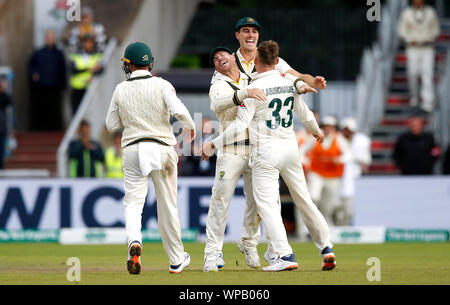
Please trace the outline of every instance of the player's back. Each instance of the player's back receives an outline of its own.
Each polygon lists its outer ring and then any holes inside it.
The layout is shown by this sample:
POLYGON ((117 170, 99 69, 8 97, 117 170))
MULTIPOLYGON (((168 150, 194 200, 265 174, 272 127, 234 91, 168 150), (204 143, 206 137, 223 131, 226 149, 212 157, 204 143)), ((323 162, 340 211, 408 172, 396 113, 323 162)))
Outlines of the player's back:
POLYGON ((285 79, 277 70, 270 71, 258 74, 249 86, 249 88, 258 88, 264 91, 267 97, 267 101, 257 101, 254 103, 255 107, 255 112, 249 128, 250 138, 254 150, 257 149, 259 153, 274 153, 273 149, 294 150, 298 150, 295 133, 293 128, 294 104, 296 101, 294 94, 294 87, 291 81, 285 79))
POLYGON ((170 113, 164 101, 163 94, 163 88, 166 81, 161 78, 155 77, 151 77, 146 79, 137 79, 120 83, 115 93, 119 109, 119 113, 124 129, 122 143, 128 143, 138 137, 150 137, 159 139, 170 145, 177 144, 170 123, 170 113))

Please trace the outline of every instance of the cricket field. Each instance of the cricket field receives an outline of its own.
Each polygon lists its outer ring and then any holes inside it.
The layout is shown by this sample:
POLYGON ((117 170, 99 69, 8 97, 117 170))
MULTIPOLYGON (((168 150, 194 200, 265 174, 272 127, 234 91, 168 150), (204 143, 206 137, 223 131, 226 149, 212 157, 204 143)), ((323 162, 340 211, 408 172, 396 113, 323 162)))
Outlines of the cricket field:
MULTIPOLYGON (((180 274, 172 274, 168 273, 169 263, 161 243, 144 243, 141 275, 129 275, 126 269, 126 245, 93 245, 73 246, 54 244, 10 243, 0 245, 0 285, 15 285, 29 284, 47 285, 94 285, 98 284, 115 285, 129 284, 160 285, 305 285, 314 284, 345 285, 349 284, 358 285, 407 285, 450 284, 450 243, 396 243, 374 244, 337 244, 334 248, 337 258, 337 269, 327 272, 321 271, 321 257, 312 243, 291 243, 299 264, 299 269, 292 271, 272 273, 263 272, 260 268, 255 270, 248 267, 236 244, 230 243, 225 244, 223 250, 226 265, 218 272, 204 273, 202 270, 204 243, 185 243, 185 250, 191 254, 191 265, 180 274), (75 258, 79 263, 79 281, 73 281, 72 271, 73 263, 69 258, 75 258)), ((263 258, 267 244, 260 244, 258 249, 263 267, 267 265, 263 258)))

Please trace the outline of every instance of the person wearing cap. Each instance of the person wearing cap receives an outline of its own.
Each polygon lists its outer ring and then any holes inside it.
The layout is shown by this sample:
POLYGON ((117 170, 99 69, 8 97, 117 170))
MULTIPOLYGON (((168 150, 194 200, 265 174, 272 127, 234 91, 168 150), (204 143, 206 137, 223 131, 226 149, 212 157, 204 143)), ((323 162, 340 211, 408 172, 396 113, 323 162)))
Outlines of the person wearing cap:
MULTIPOLYGON (((248 129, 243 132, 235 135, 231 144, 221 148, 217 156, 215 180, 206 223, 206 241, 204 253, 204 272, 216 271, 225 265, 222 252, 223 240, 228 216, 227 211, 239 178, 243 175, 244 185, 244 192, 246 196, 246 208, 242 238, 238 246, 245 251, 247 264, 253 268, 260 267, 259 257, 256 248, 260 238, 259 222, 260 222, 253 196, 251 178, 251 170, 248 165, 250 148, 248 137, 248 129)), ((234 121, 239 107, 245 98, 254 98, 260 100, 266 100, 266 95, 261 89, 248 89, 249 77, 238 69, 234 54, 226 47, 219 46, 213 49, 210 54, 210 63, 215 69, 215 82, 211 85, 209 93, 211 108, 216 114, 220 122, 220 134, 224 131, 230 123, 234 121)))
POLYGON ((102 52, 104 51, 106 44, 107 38, 104 27, 102 24, 94 21, 94 12, 92 8, 86 6, 81 9, 81 19, 78 25, 71 29, 70 35, 68 39, 69 49, 70 47, 71 52, 79 52, 82 47, 81 43, 86 36, 94 37, 97 49, 102 52))
POLYGON ((268 100, 262 101, 251 98, 246 99, 237 112, 237 118, 218 137, 202 145, 202 157, 207 158, 213 154, 216 148, 221 148, 232 142, 234 134, 239 134, 248 128, 252 147, 249 163, 252 170, 253 193, 256 203, 258 212, 269 236, 274 253, 266 253, 265 257, 270 265, 261 269, 267 272, 290 270, 298 268, 296 257, 288 241, 280 210, 278 181, 281 176, 289 189, 297 208, 299 209, 310 232, 314 243, 322 255, 322 270, 327 271, 336 268, 336 262, 330 239, 329 230, 325 220, 310 197, 303 172, 295 134, 293 127, 294 112, 319 142, 323 140, 323 135, 313 115, 290 81, 282 77, 279 72, 275 70, 279 49, 278 43, 271 41, 264 41, 258 47, 255 62, 258 74, 249 86, 251 88, 259 88, 265 92, 268 100))
POLYGON ((177 143, 170 121, 171 114, 185 126, 186 142, 190 144, 195 137, 195 125, 187 109, 177 96, 174 87, 167 81, 161 78, 152 76, 151 72, 154 61, 151 50, 145 43, 137 42, 131 44, 127 47, 123 58, 123 67, 127 80, 118 84, 113 94, 106 119, 106 127, 111 133, 123 128, 122 138, 124 183, 125 194, 124 198, 126 230, 128 241, 128 253, 127 268, 129 273, 138 274, 141 270, 142 239, 141 228, 142 214, 148 190, 149 179, 151 178, 155 189, 157 205, 158 221, 163 246, 169 258, 169 273, 179 273, 190 264, 190 256, 184 249, 181 239, 181 231, 177 205, 177 170, 178 156, 174 148, 177 143))
POLYGON ((338 131, 338 121, 336 117, 330 115, 324 117, 321 121, 322 128, 324 133, 324 141, 321 143, 312 141, 304 145, 300 150, 303 155, 310 152, 310 170, 308 174, 308 186, 312 199, 317 205, 327 221, 328 225, 335 225, 334 213, 339 201, 341 179, 344 172, 344 165, 351 157, 349 145, 347 141, 338 131))
MULTIPOLYGON (((254 61, 257 53, 257 48, 260 32, 262 28, 258 21, 254 18, 250 17, 245 17, 238 20, 235 27, 235 38, 239 41, 240 47, 235 53, 236 61, 240 71, 251 77, 255 74, 256 70, 254 61)), ((326 81, 322 76, 313 77, 308 74, 303 74, 291 68, 288 63, 279 57, 275 69, 277 70, 288 79, 294 82, 297 89, 300 94, 310 92, 317 93, 316 89, 326 89, 326 81)))
POLYGON ((344 165, 344 170, 341 182, 341 198, 340 203, 336 211, 336 219, 337 225, 348 226, 352 225, 353 215, 353 199, 355 192, 355 180, 361 177, 362 173, 367 172, 372 160, 371 153, 371 141, 369 137, 358 131, 358 127, 355 119, 350 117, 343 119, 341 123, 341 133, 347 140, 350 146, 351 156, 344 165))
POLYGON ((82 41, 83 49, 82 53, 73 53, 69 55, 72 74, 70 79, 71 93, 71 99, 72 115, 76 115, 75 114, 94 76, 102 73, 103 69, 102 62, 103 58, 103 54, 97 51, 95 45, 95 39, 91 36, 85 36, 82 41))

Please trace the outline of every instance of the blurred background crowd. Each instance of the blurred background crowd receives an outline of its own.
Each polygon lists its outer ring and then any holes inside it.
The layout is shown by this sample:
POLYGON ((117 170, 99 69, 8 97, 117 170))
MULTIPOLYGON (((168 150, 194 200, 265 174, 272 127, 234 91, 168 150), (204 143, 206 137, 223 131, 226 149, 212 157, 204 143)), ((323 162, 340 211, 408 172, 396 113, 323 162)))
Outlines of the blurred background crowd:
MULTIPOLYGON (((120 75, 121 44, 149 36, 148 42, 155 52, 155 74, 171 81, 192 115, 202 113, 197 127, 199 140, 192 145, 193 156, 179 155, 179 176, 215 176, 215 157, 205 162, 197 155, 202 141, 215 133, 212 122, 217 118, 209 108, 208 89, 213 71, 209 64, 209 51, 220 44, 237 51, 238 45, 233 32, 235 21, 244 16, 253 16, 262 26, 260 41, 274 39, 280 44, 281 56, 293 67, 305 73, 325 76, 329 87, 318 94, 305 96, 305 100, 315 112, 327 138, 322 145, 314 142, 298 121, 296 126, 299 148, 304 157, 304 166, 313 200, 317 202, 329 222, 336 225, 350 225, 355 180, 362 175, 450 175, 449 125, 448 118, 450 103, 448 99, 449 71, 447 54, 450 43, 450 3, 441 0, 380 1, 380 21, 369 21, 366 1, 321 0, 299 1, 232 0, 168 2, 139 0, 123 1, 81 1, 80 20, 68 22, 66 13, 70 10, 65 1, 53 0, 20 1, 0 0, 0 165, 4 176, 38 176, 122 178, 121 165, 120 133, 111 135, 105 131, 102 116, 94 117, 95 109, 103 113, 120 75), (156 12, 148 12, 148 19, 155 19, 154 23, 141 17, 140 11, 156 7, 156 12)), ((288 205, 283 209, 287 228, 294 210, 288 205)))

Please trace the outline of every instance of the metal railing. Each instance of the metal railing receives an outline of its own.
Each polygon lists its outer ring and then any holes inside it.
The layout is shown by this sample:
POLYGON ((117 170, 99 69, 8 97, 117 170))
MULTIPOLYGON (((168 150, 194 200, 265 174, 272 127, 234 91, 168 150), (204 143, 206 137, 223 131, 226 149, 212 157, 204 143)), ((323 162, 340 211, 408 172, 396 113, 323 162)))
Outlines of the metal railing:
POLYGON ((120 69, 120 64, 111 64, 112 61, 117 59, 117 39, 111 37, 104 52, 102 64, 104 70, 101 77, 95 77, 92 81, 67 129, 62 141, 58 147, 57 156, 57 171, 59 177, 68 177, 68 148, 71 141, 77 133, 80 124, 83 119, 87 119, 91 125, 91 134, 98 136, 104 125, 105 120, 99 120, 99 118, 106 117, 106 113, 109 106, 110 99, 117 83, 116 79, 118 74, 114 69, 120 69))
POLYGON ((408 4, 408 0, 389 0, 383 7, 378 30, 379 34, 379 39, 375 42, 371 48, 366 48, 363 54, 361 64, 361 71, 357 78, 356 91, 357 106, 356 109, 356 117, 361 130, 367 134, 370 134, 373 128, 381 122, 382 118, 389 85, 392 77, 392 69, 395 58, 396 51, 399 45, 399 39, 397 33, 397 25, 400 14, 403 9, 408 4))
POLYGON ((449 118, 450 112, 450 48, 447 52, 446 57, 445 72, 444 72, 437 89, 438 96, 439 102, 439 107, 435 115, 431 128, 433 133, 436 137, 436 139, 443 149, 446 149, 450 142, 450 134, 449 136, 450 122, 449 118))

